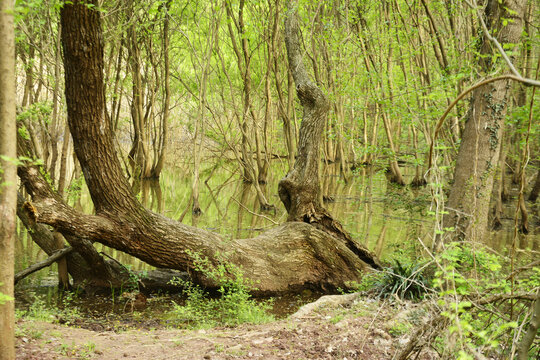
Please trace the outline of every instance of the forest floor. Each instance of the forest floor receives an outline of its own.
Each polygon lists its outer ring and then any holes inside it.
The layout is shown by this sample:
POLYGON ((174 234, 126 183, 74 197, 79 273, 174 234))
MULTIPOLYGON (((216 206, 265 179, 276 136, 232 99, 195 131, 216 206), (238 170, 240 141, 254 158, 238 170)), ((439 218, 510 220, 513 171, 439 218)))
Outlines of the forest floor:
MULTIPOLYGON (((246 324, 233 327, 218 327, 207 329, 177 329, 149 319, 135 323, 130 326, 80 321, 69 325, 41 321, 20 319, 17 324, 17 359, 235 359, 393 359, 410 338, 415 326, 425 321, 427 312, 422 304, 376 300, 354 295, 328 296, 317 302, 306 305, 293 315, 281 320, 259 325, 246 324)), ((426 350, 416 359, 438 359, 437 353, 426 350)))

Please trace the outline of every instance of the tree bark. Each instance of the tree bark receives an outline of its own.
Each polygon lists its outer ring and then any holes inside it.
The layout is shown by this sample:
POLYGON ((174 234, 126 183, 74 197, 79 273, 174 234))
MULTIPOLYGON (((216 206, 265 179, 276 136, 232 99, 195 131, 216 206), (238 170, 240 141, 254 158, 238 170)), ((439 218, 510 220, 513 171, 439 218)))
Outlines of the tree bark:
POLYGON ((518 351, 517 360, 525 360, 529 359, 529 351, 530 347, 534 341, 537 336, 540 325, 540 292, 537 292, 537 296, 534 305, 528 330, 527 330, 518 346, 518 351))
MULTIPOLYGON (((310 287, 326 290, 348 287, 349 281, 360 279, 363 271, 376 262, 370 253, 350 243, 306 223, 286 223, 254 238, 226 241, 217 234, 185 225, 144 209, 131 192, 114 149, 111 133, 104 119, 103 74, 103 47, 101 43, 99 12, 88 7, 81 1, 67 4, 61 9, 62 39, 64 54, 66 100, 68 111, 68 121, 74 142, 75 151, 80 162, 96 211, 96 215, 85 215, 68 206, 58 195, 52 192, 36 166, 23 166, 19 168, 19 176, 31 197, 36 221, 51 225, 64 234, 69 241, 71 235, 92 242, 98 242, 129 254, 157 267, 185 270, 194 270, 195 254, 208 258, 211 264, 226 261, 243 268, 245 276, 256 284, 259 292, 274 293, 310 287)), ((314 166, 305 158, 315 155, 301 151, 300 159, 295 169, 296 173, 309 174, 316 170, 310 168, 303 170, 299 165, 314 166)), ((300 142, 304 148, 312 148, 309 133, 321 131, 305 120, 308 130, 304 130, 300 142)), ((207 287, 216 285, 202 274, 193 272, 194 279, 207 287)), ((314 90, 300 86, 300 94, 314 90)), ((341 229, 340 225, 332 219, 335 229, 341 229)))
POLYGON ((170 97, 171 93, 170 88, 170 77, 169 36, 169 11, 171 4, 171 0, 167 0, 160 7, 164 14, 163 19, 162 41, 163 73, 163 106, 161 118, 161 131, 158 144, 153 147, 157 147, 156 151, 157 155, 151 170, 151 178, 155 179, 159 179, 162 170, 164 166, 168 148, 168 125, 170 101, 170 97))
MULTIPOLYGON (((68 241, 72 244, 75 250, 65 256, 68 271, 73 280, 73 287, 84 287, 87 291, 92 292, 96 289, 125 288, 126 284, 132 281, 131 275, 124 266, 117 261, 103 258, 89 241, 85 241, 75 237, 68 237, 68 241)), ((19 194, 17 202, 17 215, 27 229, 33 240, 49 257, 57 251, 53 234, 44 224, 36 223, 32 217, 32 213, 28 211, 29 203, 25 203, 24 197, 19 194)), ((169 283, 174 277, 186 279, 186 273, 164 269, 158 269, 142 273, 139 280, 145 290, 177 288, 169 283)))
POLYGON ((15 45, 13 15, 13 1, 3 0, 0 3, 0 49, 3 53, 0 57, 0 187, 0 252, 2 260, 0 264, 0 295, 8 297, 0 300, 0 360, 15 360, 14 295, 14 286, 13 281, 14 275, 16 215, 16 191, 17 187, 16 168, 16 91, 15 64, 15 45))
POLYGON ((355 243, 339 222, 333 219, 329 212, 321 205, 320 198, 319 169, 321 136, 326 122, 329 106, 327 98, 317 85, 311 81, 303 63, 299 37, 299 28, 297 16, 297 2, 293 0, 288 2, 288 11, 285 22, 285 37, 289 66, 295 82, 297 94, 303 108, 303 120, 301 126, 298 147, 298 155, 293 169, 279 183, 278 190, 279 196, 288 213, 288 221, 295 221, 309 223, 343 241, 347 247, 365 261, 376 267, 378 263, 375 256, 362 246, 355 243))
POLYGON ((539 194, 540 194, 540 170, 538 170, 536 177, 536 179, 532 189, 529 195, 528 200, 534 203, 537 199, 539 194))
MULTIPOLYGON (((490 198, 492 193, 495 170, 498 162, 502 139, 502 131, 508 107, 509 80, 494 82, 474 90, 468 118, 465 127, 455 169, 454 181, 447 204, 448 214, 443 217, 443 227, 454 229, 448 240, 475 240, 482 241, 487 230, 488 217, 490 198)), ((508 44, 518 44, 523 28, 523 17, 525 9, 526 1, 522 0, 506 1, 504 6, 496 1, 489 1, 484 12, 491 31, 495 31, 501 42, 508 44), (511 19, 506 26, 502 26, 504 19, 511 19)), ((482 72, 490 72, 496 64, 491 63, 491 48, 490 39, 484 38, 480 51, 485 57, 479 60, 482 72)), ((442 243, 438 241, 436 247, 442 243)))

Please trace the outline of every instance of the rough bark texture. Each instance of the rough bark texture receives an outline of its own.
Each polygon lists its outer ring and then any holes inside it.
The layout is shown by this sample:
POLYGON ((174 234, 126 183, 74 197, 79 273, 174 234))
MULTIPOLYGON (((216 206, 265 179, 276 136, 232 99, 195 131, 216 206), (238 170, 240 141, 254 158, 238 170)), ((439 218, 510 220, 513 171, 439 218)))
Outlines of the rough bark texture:
MULTIPOLYGON (((254 282, 260 291, 268 293, 289 291, 309 287, 327 290, 334 290, 339 287, 346 288, 348 281, 360 279, 363 271, 368 270, 368 265, 342 243, 326 233, 304 223, 292 222, 282 225, 255 238, 226 241, 214 233, 188 226, 147 211, 145 218, 146 223, 130 220, 120 219, 120 213, 116 216, 82 214, 66 205, 47 189, 47 185, 35 167, 29 167, 19 171, 22 180, 32 195, 34 200, 32 204, 38 221, 52 225, 59 229, 69 241, 72 236, 78 236, 91 242, 96 241, 135 256, 152 265, 159 267, 185 270, 193 267, 193 259, 186 250, 206 256, 214 263, 220 260, 229 261, 244 268, 246 276, 254 282)), ((194 273, 199 282, 208 286, 215 285, 194 273)))
POLYGON ((280 181, 278 189, 279 196, 288 213, 288 221, 306 222, 343 241, 346 246, 364 261, 375 267, 379 266, 378 261, 374 255, 361 245, 354 242, 350 236, 321 204, 320 199, 320 176, 319 172, 321 139, 329 109, 328 99, 316 84, 312 82, 304 66, 299 37, 299 29, 297 15, 297 1, 289 1, 285 24, 285 37, 289 66, 295 82, 297 95, 303 108, 303 118, 300 130, 298 146, 298 155, 293 169, 280 181))
POLYGON ((518 351, 517 360, 525 360, 529 359, 529 350, 534 341, 537 336, 540 325, 540 292, 537 292, 537 297, 534 303, 533 310, 528 330, 527 330, 518 346, 518 351))
MULTIPOLYGON (((182 270, 194 269, 194 252, 212 262, 228 261, 243 268, 246 276, 255 283, 260 292, 272 293, 310 287, 329 290, 340 287, 345 288, 350 280, 359 280, 368 266, 364 260, 374 262, 368 252, 359 254, 359 248, 314 227, 301 222, 287 223, 254 238, 226 241, 216 234, 177 222, 144 209, 132 194, 114 150, 109 124, 105 122, 102 85, 103 48, 101 42, 99 13, 77 1, 74 5, 67 4, 62 8, 61 15, 66 81, 66 99, 69 125, 74 141, 76 153, 81 165, 96 211, 96 215, 85 215, 66 205, 49 187, 36 167, 28 166, 19 168, 19 176, 33 200, 32 205, 36 221, 51 225, 60 231, 66 238, 77 237, 90 242, 96 241, 134 256, 154 266, 182 270)), ((193 275, 200 283, 211 286, 216 284, 198 274, 193 275)), ((309 135, 304 134, 301 141, 304 147, 311 147, 309 135)), ((316 171, 311 168, 304 170, 297 166, 294 171, 308 174, 316 171)), ((320 133, 320 129, 312 127, 309 131, 320 133)), ((314 150, 308 157, 319 154, 314 150)), ((304 158, 301 163, 309 167, 304 158)), ((308 86, 305 91, 315 91, 308 86)), ((306 94, 305 101, 311 101, 306 94)))
POLYGON ((0 302, 0 360, 15 360, 14 323, 14 284, 13 286, 16 212, 16 188, 17 184, 15 160, 16 156, 16 124, 15 56, 15 47, 13 17, 13 2, 1 0, 0 5, 0 49, 3 53, 0 57, 0 260, 0 293, 12 298, 0 302))
MULTIPOLYGON (((484 238, 487 228, 490 197, 492 193, 494 177, 501 147, 503 126, 508 107, 508 97, 510 90, 509 81, 498 81, 474 90, 468 118, 465 127, 455 169, 454 181, 447 204, 448 213, 443 220, 445 229, 453 227, 455 231, 449 236, 453 240, 476 240, 480 241, 484 238)), ((489 1, 485 10, 485 17, 491 32, 496 34, 501 43, 510 44, 518 44, 522 31, 526 1, 522 0, 507 1, 503 4, 496 1, 489 1), (508 24, 502 27, 503 19, 509 19, 508 24)), ((491 72, 495 65, 490 62, 492 50, 490 41, 486 38, 483 42, 480 50, 481 54, 490 55, 479 59, 480 67, 482 72, 491 72)))
MULTIPOLYGON (((113 260, 103 258, 97 251, 90 242, 77 237, 67 237, 68 240, 75 250, 66 255, 67 269, 73 280, 72 286, 76 288, 83 287, 90 292, 104 288, 125 288, 127 284, 133 281, 126 267, 113 260)), ((17 215, 27 229, 34 242, 49 256, 58 251, 52 231, 45 225, 35 222, 30 203, 25 203, 24 197, 19 194, 17 202, 17 215)), ((156 269, 140 275, 140 285, 147 290, 177 288, 169 283, 174 277, 185 279, 187 273, 165 269, 156 269)), ((18 143, 24 143, 20 138, 18 143)))

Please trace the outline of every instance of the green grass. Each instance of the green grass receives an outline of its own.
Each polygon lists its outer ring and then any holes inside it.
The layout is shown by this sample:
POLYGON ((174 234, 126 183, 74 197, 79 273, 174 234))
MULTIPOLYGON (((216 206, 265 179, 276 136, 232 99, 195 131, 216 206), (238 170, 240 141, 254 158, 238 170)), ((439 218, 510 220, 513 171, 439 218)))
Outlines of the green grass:
POLYGON ((204 289, 197 285, 187 281, 176 280, 177 284, 183 286, 183 292, 186 297, 186 302, 182 305, 175 303, 171 312, 172 317, 185 326, 192 328, 209 328, 219 325, 234 326, 244 323, 251 323, 255 324, 266 323, 274 320, 274 316, 269 313, 272 305, 271 301, 257 302, 251 296, 249 292, 255 288, 245 279, 240 268, 222 261, 216 266, 211 265, 209 261, 197 254, 189 254, 195 258, 196 269, 218 284, 219 297, 211 297, 204 289))

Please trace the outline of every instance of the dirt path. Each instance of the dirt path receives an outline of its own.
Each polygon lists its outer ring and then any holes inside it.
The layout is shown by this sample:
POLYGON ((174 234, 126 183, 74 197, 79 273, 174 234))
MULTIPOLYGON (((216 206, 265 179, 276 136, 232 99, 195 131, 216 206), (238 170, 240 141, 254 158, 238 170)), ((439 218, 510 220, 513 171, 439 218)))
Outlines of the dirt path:
MULTIPOLYGON (((332 303, 306 311, 303 315, 262 325, 244 325, 233 328, 215 328, 203 330, 187 330, 160 328, 153 330, 97 331, 44 322, 22 321, 18 323, 17 359, 203 359, 382 359, 392 359, 405 341, 411 326, 405 316, 398 315, 392 307, 378 302, 359 300, 352 304, 332 303)), ((422 354, 418 359, 436 359, 435 354, 422 354)))

